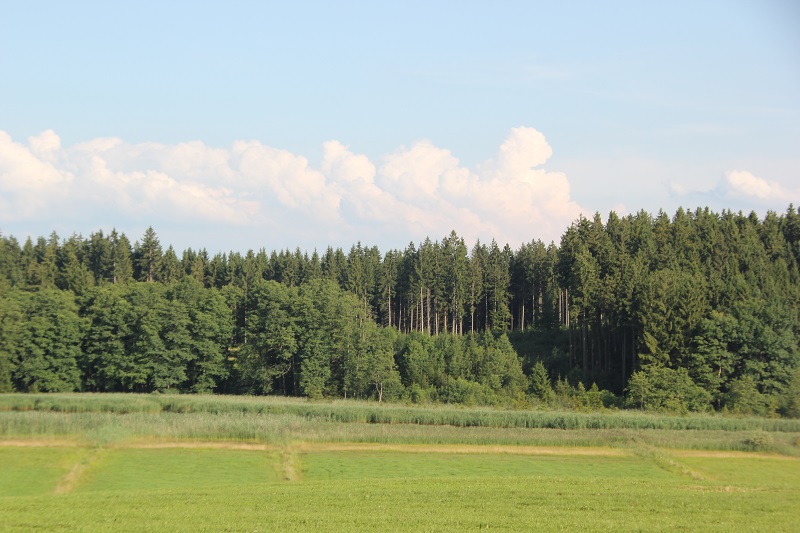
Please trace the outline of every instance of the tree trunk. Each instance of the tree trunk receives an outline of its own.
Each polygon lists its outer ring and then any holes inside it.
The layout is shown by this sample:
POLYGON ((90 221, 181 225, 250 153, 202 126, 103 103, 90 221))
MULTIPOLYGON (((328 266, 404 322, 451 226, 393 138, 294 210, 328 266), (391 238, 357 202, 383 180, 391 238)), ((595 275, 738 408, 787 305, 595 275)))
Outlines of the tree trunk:
POLYGON ((622 374, 622 383, 621 390, 624 390, 626 382, 626 352, 627 348, 626 341, 627 336, 626 335, 626 328, 622 327, 622 351, 621 349, 622 356, 621 360, 622 374))
POLYGON ((588 357, 586 339, 587 334, 586 327, 585 308, 582 312, 583 318, 581 325, 581 333, 582 355, 583 377, 585 381, 587 377, 588 365, 588 357))
POLYGON ((426 325, 428 334, 431 334, 432 329, 431 328, 431 292, 429 287, 426 292, 426 300, 427 310, 426 308, 427 321, 426 325))

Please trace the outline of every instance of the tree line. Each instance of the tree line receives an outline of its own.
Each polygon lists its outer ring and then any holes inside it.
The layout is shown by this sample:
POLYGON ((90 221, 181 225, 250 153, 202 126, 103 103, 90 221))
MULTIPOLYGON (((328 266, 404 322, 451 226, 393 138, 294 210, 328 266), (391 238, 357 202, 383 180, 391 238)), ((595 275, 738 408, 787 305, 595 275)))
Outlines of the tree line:
POLYGON ((703 208, 666 213, 581 217, 565 230, 559 244, 534 240, 517 248, 477 242, 469 249, 457 233, 381 253, 377 247, 354 244, 350 249, 255 251, 210 254, 206 251, 163 249, 152 227, 134 244, 122 233, 40 237, 20 243, 12 236, 0 236, 0 390, 186 391, 427 400, 475 403, 590 402, 675 410, 723 409, 762 414, 798 414, 800 306, 800 216, 791 205, 784 214, 749 215, 703 208), (590 390, 605 391, 591 399, 590 390))

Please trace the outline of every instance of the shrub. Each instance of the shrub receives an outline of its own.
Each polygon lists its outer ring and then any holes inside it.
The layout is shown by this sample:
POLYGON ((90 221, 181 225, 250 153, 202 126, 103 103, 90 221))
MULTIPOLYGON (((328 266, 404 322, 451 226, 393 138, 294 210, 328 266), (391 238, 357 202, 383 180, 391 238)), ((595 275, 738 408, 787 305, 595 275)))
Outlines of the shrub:
POLYGON ((760 393, 757 388, 755 381, 749 375, 732 381, 729 387, 729 391, 723 395, 723 402, 730 412, 737 414, 747 415, 774 416, 776 411, 777 405, 773 398, 760 393))
POLYGON ((548 404, 553 401, 555 395, 546 369, 541 361, 537 361, 531 372, 530 379, 530 389, 531 393, 544 403, 548 404))
POLYGON ((794 372, 782 399, 781 412, 784 416, 794 418, 800 418, 800 366, 794 369, 794 372))
POLYGON ((771 449, 774 443, 773 436, 764 431, 753 431, 742 442, 750 449, 754 451, 758 451, 771 449))
POLYGON ((415 404, 425 404, 430 403, 431 399, 431 395, 429 389, 423 388, 419 384, 415 383, 406 389, 407 394, 410 401, 415 404))
POLYGON ((497 397, 488 386, 466 380, 461 377, 456 379, 450 379, 440 391, 439 396, 440 400, 447 403, 457 403, 465 405, 493 405, 497 403, 497 397))
POLYGON ((637 407, 650 410, 680 413, 686 413, 690 411, 704 412, 709 410, 711 399, 710 393, 692 381, 685 368, 674 369, 654 365, 633 373, 628 383, 628 404, 633 407, 637 407))

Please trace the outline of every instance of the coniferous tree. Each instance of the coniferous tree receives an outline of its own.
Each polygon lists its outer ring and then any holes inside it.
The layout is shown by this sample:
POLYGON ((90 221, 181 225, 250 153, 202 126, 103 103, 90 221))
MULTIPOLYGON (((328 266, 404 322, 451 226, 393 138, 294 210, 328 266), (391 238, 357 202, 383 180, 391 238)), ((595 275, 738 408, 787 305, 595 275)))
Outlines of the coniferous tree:
POLYGON ((130 242, 124 233, 118 235, 116 230, 112 230, 109 239, 112 247, 113 261, 113 278, 112 280, 114 284, 126 283, 134 279, 134 271, 132 259, 132 254, 130 242))
POLYGON ((162 283, 171 284, 176 282, 185 276, 185 273, 171 244, 161 258, 158 270, 155 276, 156 280, 162 283))
POLYGON ((137 242, 135 246, 135 261, 134 265, 137 273, 137 280, 151 282, 156 280, 160 269, 162 256, 162 249, 158 238, 152 227, 148 227, 143 236, 141 243, 137 242))

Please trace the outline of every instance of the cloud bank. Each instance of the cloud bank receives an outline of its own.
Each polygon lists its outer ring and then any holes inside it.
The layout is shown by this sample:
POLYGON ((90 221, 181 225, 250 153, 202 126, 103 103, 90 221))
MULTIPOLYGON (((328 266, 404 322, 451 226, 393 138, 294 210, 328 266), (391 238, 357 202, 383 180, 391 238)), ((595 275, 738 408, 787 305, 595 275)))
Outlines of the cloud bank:
POLYGON ((170 145, 154 143, 130 144, 118 138, 99 138, 64 148, 57 134, 50 129, 21 143, 0 130, 0 226, 5 230, 42 222, 84 233, 111 226, 121 229, 152 225, 160 232, 174 227, 185 233, 196 227, 221 229, 248 238, 250 248, 294 246, 323 247, 329 244, 363 242, 395 247, 427 237, 441 238, 454 229, 468 241, 495 239, 515 245, 535 239, 555 240, 583 210, 570 196, 570 185, 565 174, 542 168, 553 153, 543 134, 532 128, 512 128, 494 158, 472 169, 464 167, 450 151, 423 140, 399 149, 374 162, 335 139, 323 144, 322 162, 315 168, 306 157, 254 141, 237 141, 227 148, 210 147, 198 141, 170 145))

